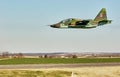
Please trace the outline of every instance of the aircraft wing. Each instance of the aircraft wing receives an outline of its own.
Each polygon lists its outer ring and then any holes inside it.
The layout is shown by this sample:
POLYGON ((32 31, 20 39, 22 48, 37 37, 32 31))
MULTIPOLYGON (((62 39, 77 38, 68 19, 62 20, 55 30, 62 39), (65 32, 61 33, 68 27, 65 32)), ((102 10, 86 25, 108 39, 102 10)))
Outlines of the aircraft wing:
POLYGON ((89 20, 83 20, 82 21, 78 21, 77 20, 76 25, 86 25, 91 21, 89 20))

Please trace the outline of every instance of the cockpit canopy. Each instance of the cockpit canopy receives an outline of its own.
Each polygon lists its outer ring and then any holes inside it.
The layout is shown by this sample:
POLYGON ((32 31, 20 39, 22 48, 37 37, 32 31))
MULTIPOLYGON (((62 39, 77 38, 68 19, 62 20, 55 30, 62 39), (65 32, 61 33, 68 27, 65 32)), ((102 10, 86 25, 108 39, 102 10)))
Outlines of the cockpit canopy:
POLYGON ((87 25, 90 20, 83 20, 79 19, 72 18, 68 19, 67 19, 60 22, 62 24, 70 26, 79 25, 87 25))

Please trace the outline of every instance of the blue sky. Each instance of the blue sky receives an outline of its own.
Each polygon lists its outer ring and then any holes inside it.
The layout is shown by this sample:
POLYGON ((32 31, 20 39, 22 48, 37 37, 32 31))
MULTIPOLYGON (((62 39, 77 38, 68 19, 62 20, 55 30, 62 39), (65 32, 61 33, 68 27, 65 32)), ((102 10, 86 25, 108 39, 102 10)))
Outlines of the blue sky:
POLYGON ((120 52, 120 11, 119 9, 120 5, 120 1, 118 0, 115 1, 111 0, 104 0, 106 1, 100 0, 58 0, 8 0, 1 0, 0 3, 0 49, 1 51, 18 52, 120 52), (54 29, 48 26, 48 25, 53 24, 65 19, 70 18, 90 19, 94 19, 97 14, 103 7, 107 9, 108 20, 109 19, 113 20, 112 24, 107 25, 98 27, 94 29, 86 29, 88 30, 82 29, 54 29))

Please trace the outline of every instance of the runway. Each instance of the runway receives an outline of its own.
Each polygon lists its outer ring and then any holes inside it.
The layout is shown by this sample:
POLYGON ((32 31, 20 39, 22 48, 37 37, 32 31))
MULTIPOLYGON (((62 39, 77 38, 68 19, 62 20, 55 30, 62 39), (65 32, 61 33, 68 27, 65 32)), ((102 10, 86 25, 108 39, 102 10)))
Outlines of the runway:
POLYGON ((78 64, 28 64, 14 65, 0 65, 0 70, 3 69, 39 69, 46 68, 44 69, 51 68, 72 68, 85 67, 98 67, 111 66, 120 66, 120 63, 82 63, 78 64))

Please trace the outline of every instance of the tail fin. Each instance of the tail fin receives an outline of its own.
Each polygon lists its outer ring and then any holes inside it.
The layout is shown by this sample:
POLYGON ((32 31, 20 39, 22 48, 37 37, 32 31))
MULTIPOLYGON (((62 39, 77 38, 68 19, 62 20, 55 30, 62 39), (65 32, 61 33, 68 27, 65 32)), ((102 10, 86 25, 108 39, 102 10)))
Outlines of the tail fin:
POLYGON ((106 10, 107 9, 103 8, 101 10, 95 18, 94 21, 98 22, 103 20, 107 20, 106 10))

